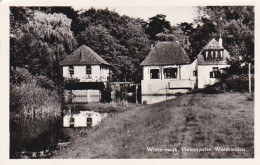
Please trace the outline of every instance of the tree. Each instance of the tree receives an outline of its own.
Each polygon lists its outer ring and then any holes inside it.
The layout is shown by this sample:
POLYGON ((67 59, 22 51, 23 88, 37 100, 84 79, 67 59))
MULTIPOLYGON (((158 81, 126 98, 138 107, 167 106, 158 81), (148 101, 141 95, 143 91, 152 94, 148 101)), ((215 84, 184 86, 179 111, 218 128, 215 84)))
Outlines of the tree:
POLYGON ((47 76, 53 80, 57 82, 61 77, 61 71, 59 67, 59 62, 64 59, 65 55, 71 52, 76 47, 77 43, 70 29, 71 24, 71 20, 67 18, 64 14, 48 14, 35 10, 28 8, 11 8, 11 14, 11 32, 10 42, 11 50, 10 54, 11 62, 11 66, 15 68, 17 66, 24 67, 28 68, 31 73, 35 75, 43 75, 47 76), (21 12, 12 12, 13 11, 20 11, 21 9, 26 16, 26 19, 22 21, 15 23, 21 12))
POLYGON ((147 25, 145 30, 148 35, 149 35, 150 39, 155 41, 156 39, 156 34, 163 32, 167 32, 165 31, 170 30, 170 22, 166 20, 166 15, 158 14, 156 16, 149 18, 147 25))
POLYGON ((76 37, 80 45, 84 44, 90 47, 100 55, 107 61, 113 65, 114 71, 114 79, 123 81, 126 76, 127 80, 140 81, 141 79, 141 72, 140 63, 145 57, 148 53, 150 48, 150 41, 144 31, 143 24, 143 20, 139 19, 130 18, 127 16, 121 16, 117 13, 113 11, 109 11, 108 9, 97 9, 92 8, 84 12, 79 15, 79 19, 85 27, 85 29, 79 32, 76 37))
POLYGON ((243 58, 242 62, 247 62, 254 63, 254 6, 208 6, 206 7, 199 7, 198 10, 199 15, 195 22, 204 24, 204 21, 207 20, 213 24, 215 29, 212 36, 222 36, 224 42, 223 43, 224 47, 228 49, 233 59, 238 60, 241 55, 243 58))

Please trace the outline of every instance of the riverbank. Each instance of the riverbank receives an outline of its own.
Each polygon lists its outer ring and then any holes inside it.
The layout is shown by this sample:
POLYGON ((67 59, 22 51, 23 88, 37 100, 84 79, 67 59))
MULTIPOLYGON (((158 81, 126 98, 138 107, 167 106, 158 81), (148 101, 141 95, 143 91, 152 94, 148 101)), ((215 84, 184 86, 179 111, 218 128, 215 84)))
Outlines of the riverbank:
POLYGON ((44 76, 35 76, 28 72, 28 70, 20 68, 16 68, 16 70, 11 70, 10 85, 10 158, 20 158, 20 153, 35 152, 39 152, 44 150, 48 150, 49 146, 56 144, 60 138, 60 129, 62 125, 61 110, 61 99, 53 82, 44 76))
POLYGON ((196 94, 190 94, 182 95, 174 99, 155 104, 140 106, 124 112, 113 115, 107 118, 97 127, 91 130, 81 129, 70 129, 71 134, 75 135, 67 146, 61 149, 55 154, 53 158, 252 158, 254 154, 254 102, 249 100, 247 94, 236 93, 214 94, 204 94, 198 93, 196 94), (215 149, 219 146, 219 150, 215 149))

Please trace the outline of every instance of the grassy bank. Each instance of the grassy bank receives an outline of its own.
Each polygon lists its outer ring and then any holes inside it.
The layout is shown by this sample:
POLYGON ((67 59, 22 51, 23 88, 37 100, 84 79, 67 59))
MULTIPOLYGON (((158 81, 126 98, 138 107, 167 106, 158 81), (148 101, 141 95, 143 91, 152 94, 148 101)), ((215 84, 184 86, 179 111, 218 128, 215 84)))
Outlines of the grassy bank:
POLYGON ((254 156, 254 120, 253 101, 248 101, 246 94, 236 93, 228 93, 215 95, 211 94, 206 95, 197 93, 199 94, 189 94, 180 96, 175 99, 151 105, 147 105, 134 108, 129 111, 122 112, 107 118, 98 127, 91 131, 81 130, 75 130, 75 136, 69 145, 58 152, 54 157, 57 158, 246 158, 254 156), (209 152, 187 152, 181 151, 181 147, 202 148, 207 147, 213 150, 209 152), (175 148, 179 151, 173 152, 148 152, 146 147, 165 148, 171 149, 175 148), (214 150, 215 147, 245 148, 245 151, 236 151, 230 152, 226 151, 220 152, 214 150))
POLYGON ((43 81, 42 77, 32 76, 27 70, 23 69, 18 69, 13 72, 11 76, 10 93, 10 158, 17 158, 16 153, 22 151, 39 151, 45 149, 50 145, 55 143, 55 140, 58 140, 59 132, 62 123, 61 116, 61 103, 57 91, 48 89, 41 86, 42 85, 46 86, 46 81, 43 81))

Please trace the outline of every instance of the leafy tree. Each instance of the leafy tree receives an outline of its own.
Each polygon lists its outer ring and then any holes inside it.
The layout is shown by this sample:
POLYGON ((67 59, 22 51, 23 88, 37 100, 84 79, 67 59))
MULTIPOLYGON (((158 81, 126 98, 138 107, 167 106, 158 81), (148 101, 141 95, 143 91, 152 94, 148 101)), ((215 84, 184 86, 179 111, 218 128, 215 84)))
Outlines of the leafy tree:
POLYGON ((126 16, 121 16, 117 13, 113 11, 109 11, 108 9, 97 9, 92 8, 84 12, 79 15, 79 19, 82 24, 80 26, 85 26, 85 29, 78 33, 76 37, 80 45, 84 44, 90 47, 94 50, 106 60, 113 65, 114 69, 114 79, 122 81, 126 78, 130 78, 126 80, 140 81, 141 77, 140 66, 141 61, 145 58, 149 51, 150 46, 150 42, 147 35, 145 34, 143 26, 143 20, 130 18, 126 16))
MULTIPOLYGON (((199 14, 196 22, 200 24, 205 24, 205 20, 209 21, 213 25, 209 28, 214 29, 211 35, 216 37, 221 35, 223 39, 223 43, 224 47, 228 49, 234 59, 238 60, 241 55, 243 58, 243 62, 249 62, 254 63, 254 6, 208 6, 206 7, 199 7, 198 12, 199 14)), ((197 29, 202 33, 204 31, 201 29, 197 29)))
POLYGON ((146 28, 146 30, 145 28, 147 34, 149 35, 150 39, 155 41, 156 39, 156 34, 163 32, 167 32, 165 31, 170 30, 170 22, 166 20, 166 15, 158 14, 156 16, 149 18, 146 28))
POLYGON ((72 51, 76 47, 77 43, 70 29, 71 24, 71 20, 67 18, 64 14, 48 14, 35 10, 28 8, 11 8, 11 32, 10 40, 11 52, 10 50, 11 65, 14 69, 16 66, 28 68, 31 73, 35 75, 45 75, 55 81, 59 80, 61 76, 61 72, 59 66, 59 62, 64 59, 64 56, 72 51), (26 20, 22 19, 21 21, 16 23, 17 18, 20 18, 20 12, 12 12, 13 11, 23 11, 24 15, 26 15, 26 20))

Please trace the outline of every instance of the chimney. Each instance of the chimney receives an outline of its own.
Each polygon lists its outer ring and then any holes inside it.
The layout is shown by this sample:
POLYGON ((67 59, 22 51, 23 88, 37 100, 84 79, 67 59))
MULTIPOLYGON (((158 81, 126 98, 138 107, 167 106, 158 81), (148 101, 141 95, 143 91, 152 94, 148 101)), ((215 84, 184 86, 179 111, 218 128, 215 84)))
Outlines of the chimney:
POLYGON ((223 47, 222 43, 222 39, 220 34, 219 43, 219 44, 222 48, 223 47))

